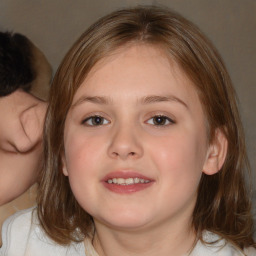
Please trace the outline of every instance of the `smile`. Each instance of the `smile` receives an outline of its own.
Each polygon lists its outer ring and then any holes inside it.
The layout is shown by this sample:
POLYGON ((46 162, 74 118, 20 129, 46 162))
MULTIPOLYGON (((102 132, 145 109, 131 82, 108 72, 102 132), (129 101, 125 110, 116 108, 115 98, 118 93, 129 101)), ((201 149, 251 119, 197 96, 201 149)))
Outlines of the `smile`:
POLYGON ((152 186, 155 182, 155 180, 149 177, 145 176, 140 173, 132 171, 133 170, 124 169, 108 173, 101 181, 104 187, 110 191, 119 194, 131 194, 147 189, 152 186))
POLYGON ((150 181, 150 180, 138 178, 139 177, 134 177, 136 178, 125 178, 127 179, 121 178, 117 178, 109 179, 108 178, 107 183, 111 184, 124 185, 130 185, 137 184, 141 183, 141 184, 145 183, 149 183, 150 181))

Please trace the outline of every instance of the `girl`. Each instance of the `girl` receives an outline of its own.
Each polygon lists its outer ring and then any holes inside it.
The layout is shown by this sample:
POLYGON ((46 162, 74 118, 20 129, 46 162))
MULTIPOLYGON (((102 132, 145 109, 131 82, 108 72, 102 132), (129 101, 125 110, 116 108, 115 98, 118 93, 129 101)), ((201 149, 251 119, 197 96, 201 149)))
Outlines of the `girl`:
POLYGON ((3 255, 97 255, 101 256, 130 255, 191 255, 196 256, 205 255, 256 255, 255 246, 252 236, 252 217, 250 211, 250 202, 243 178, 247 165, 247 160, 242 127, 236 104, 235 93, 223 62, 213 46, 193 24, 174 12, 156 7, 139 7, 114 12, 98 21, 85 32, 66 55, 55 77, 51 90, 50 102, 45 125, 45 168, 41 175, 37 210, 28 210, 9 219, 5 226, 6 237, 3 255), (19 226, 19 232, 13 232, 19 226))

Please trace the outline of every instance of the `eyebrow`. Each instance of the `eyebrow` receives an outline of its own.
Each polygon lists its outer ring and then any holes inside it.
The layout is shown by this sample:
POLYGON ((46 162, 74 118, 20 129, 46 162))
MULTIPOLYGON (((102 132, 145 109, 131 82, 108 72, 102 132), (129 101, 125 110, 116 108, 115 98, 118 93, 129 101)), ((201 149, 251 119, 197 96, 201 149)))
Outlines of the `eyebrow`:
POLYGON ((188 108, 188 105, 183 101, 179 98, 173 95, 161 96, 155 95, 151 95, 153 96, 148 96, 143 98, 141 102, 143 103, 141 104, 146 104, 162 102, 173 102, 171 101, 177 102, 181 104, 185 107, 188 108))
POLYGON ((79 98, 71 107, 73 108, 85 102, 89 102, 102 105, 106 105, 110 104, 111 100, 109 98, 100 96, 83 96, 79 98))
MULTIPOLYGON (((173 95, 162 96, 156 95, 151 95, 149 96, 143 97, 142 99, 138 101, 139 103, 144 104, 142 105, 149 104, 163 102, 177 102, 184 106, 184 107, 188 108, 188 105, 183 101, 179 98, 173 95)), ((104 105, 108 105, 112 102, 111 98, 100 96, 82 96, 70 107, 73 108, 85 102, 90 102, 96 104, 104 105)))

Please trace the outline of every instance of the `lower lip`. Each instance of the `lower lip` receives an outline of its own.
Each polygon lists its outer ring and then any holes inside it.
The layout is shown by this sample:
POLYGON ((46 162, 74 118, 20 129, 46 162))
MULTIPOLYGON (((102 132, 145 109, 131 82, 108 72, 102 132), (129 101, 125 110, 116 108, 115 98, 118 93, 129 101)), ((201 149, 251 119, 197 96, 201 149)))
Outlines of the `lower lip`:
POLYGON ((111 183, 103 182, 104 186, 109 190, 116 193, 123 194, 128 194, 133 193, 146 189, 152 185, 153 183, 154 182, 145 183, 141 183, 129 185, 119 185, 111 183))

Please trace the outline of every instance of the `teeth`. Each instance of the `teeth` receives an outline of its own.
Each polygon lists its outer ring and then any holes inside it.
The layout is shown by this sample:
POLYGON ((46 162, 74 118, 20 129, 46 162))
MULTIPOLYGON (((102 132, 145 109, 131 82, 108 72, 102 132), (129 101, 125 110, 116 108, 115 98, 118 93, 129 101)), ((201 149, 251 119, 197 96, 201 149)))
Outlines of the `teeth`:
POLYGON ((125 180, 125 184, 127 185, 132 184, 134 184, 134 179, 133 178, 129 178, 125 180))
POLYGON ((134 181, 135 185, 136 184, 140 182, 140 179, 139 178, 135 178, 134 181))
POLYGON ((112 184, 125 185, 129 185, 141 183, 149 183, 150 181, 145 179, 141 179, 137 177, 135 178, 126 178, 128 179, 121 178, 117 178, 109 179, 106 181, 110 184, 114 183, 112 184))
POLYGON ((124 184, 125 183, 125 179, 121 178, 117 178, 117 182, 115 183, 120 184, 124 184))

